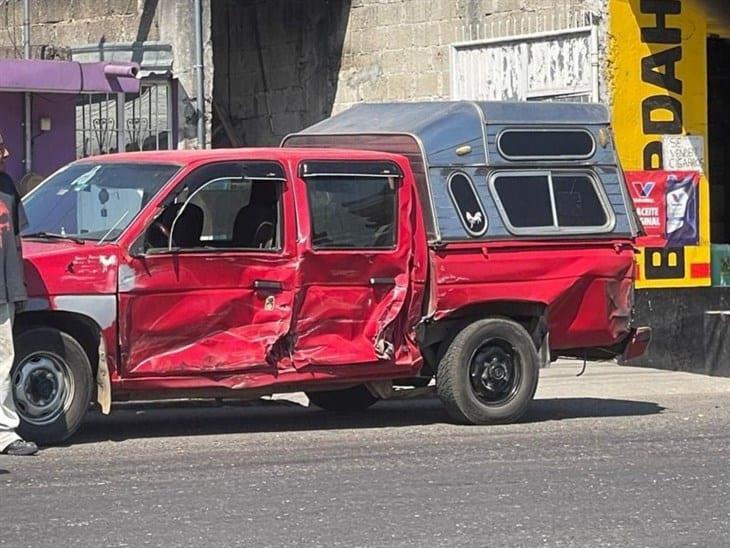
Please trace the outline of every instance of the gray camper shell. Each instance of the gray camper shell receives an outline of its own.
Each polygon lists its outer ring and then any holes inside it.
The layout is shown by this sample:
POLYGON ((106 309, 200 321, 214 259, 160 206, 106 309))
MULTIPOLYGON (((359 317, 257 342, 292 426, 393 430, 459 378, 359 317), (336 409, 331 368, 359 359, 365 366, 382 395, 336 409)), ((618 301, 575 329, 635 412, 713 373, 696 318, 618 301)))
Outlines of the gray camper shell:
POLYGON ((543 102, 462 102, 440 102, 360 104, 284 139, 282 146, 363 149, 398 153, 408 157, 415 176, 430 243, 518 238, 595 238, 632 237, 638 233, 633 211, 612 139, 608 110, 602 105, 585 103, 543 102))

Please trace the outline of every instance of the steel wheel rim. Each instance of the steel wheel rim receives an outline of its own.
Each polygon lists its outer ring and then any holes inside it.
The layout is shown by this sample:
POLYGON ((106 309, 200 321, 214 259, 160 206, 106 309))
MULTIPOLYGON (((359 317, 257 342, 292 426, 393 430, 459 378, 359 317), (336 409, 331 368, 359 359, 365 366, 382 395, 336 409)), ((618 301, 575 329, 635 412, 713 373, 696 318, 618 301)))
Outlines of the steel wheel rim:
POLYGON ((473 353, 469 361, 468 374, 468 381, 473 395, 482 405, 493 406, 503 405, 514 397, 520 384, 522 375, 522 366, 520 358, 512 345, 503 339, 492 339, 480 345, 473 353))
POLYGON ((68 410, 73 400, 75 389, 73 378, 65 361, 60 356, 47 352, 38 352, 25 357, 18 365, 13 375, 13 394, 18 415, 27 423, 38 426, 43 426, 53 422, 68 410))

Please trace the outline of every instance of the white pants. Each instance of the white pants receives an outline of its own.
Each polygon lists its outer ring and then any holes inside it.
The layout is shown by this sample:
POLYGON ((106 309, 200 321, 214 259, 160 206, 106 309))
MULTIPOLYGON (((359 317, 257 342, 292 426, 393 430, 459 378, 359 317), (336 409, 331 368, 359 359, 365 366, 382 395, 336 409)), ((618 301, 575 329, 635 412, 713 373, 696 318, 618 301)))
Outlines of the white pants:
POLYGON ((19 424, 19 418, 16 412, 13 397, 10 375, 14 359, 14 349, 12 329, 12 324, 14 313, 14 303, 0 304, 0 453, 13 442, 21 438, 14 432, 19 424))

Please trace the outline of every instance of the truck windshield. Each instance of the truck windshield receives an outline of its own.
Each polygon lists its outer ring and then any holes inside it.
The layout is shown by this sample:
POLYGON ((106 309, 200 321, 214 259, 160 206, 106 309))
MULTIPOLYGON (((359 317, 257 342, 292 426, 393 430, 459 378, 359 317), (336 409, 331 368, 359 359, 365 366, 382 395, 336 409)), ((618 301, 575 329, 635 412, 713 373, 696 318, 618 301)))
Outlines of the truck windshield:
POLYGON ((26 236, 53 237, 66 236, 77 239, 90 240, 112 240, 118 237, 147 203, 180 168, 174 165, 98 163, 71 164, 50 177, 23 199, 28 223, 20 235, 26 236))

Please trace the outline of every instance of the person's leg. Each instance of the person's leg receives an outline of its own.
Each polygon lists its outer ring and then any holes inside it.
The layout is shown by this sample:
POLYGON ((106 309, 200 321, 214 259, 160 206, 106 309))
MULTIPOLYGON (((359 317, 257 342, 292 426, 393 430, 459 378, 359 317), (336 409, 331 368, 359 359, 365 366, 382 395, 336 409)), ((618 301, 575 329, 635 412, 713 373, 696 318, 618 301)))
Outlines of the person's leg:
POLYGON ((21 439, 15 431, 19 424, 19 419, 15 409, 12 391, 12 386, 10 375, 14 359, 14 350, 12 328, 14 305, 10 304, 0 304, 0 452, 4 451, 10 444, 21 439))

